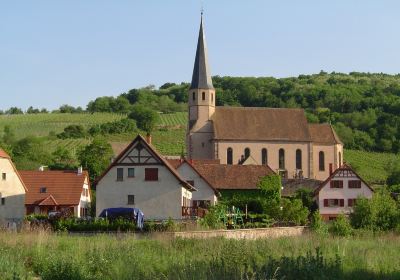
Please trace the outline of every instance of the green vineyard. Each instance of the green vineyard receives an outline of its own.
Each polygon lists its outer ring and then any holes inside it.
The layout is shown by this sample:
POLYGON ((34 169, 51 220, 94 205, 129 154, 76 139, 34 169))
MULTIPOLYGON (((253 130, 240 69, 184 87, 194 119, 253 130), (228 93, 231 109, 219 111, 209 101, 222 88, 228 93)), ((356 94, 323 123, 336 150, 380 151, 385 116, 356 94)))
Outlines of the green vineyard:
POLYGON ((186 112, 176 112, 178 113, 165 114, 161 114, 159 126, 186 126, 188 116, 186 112))

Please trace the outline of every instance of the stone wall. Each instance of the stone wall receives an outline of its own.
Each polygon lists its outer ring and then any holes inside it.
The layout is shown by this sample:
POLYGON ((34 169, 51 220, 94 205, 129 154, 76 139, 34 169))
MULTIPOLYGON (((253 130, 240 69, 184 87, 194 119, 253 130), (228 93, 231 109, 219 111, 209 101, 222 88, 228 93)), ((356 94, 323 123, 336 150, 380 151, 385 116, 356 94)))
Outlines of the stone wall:
POLYGON ((277 227, 269 228, 249 229, 227 230, 198 231, 178 232, 170 233, 171 237, 178 238, 190 238, 201 239, 218 237, 222 237, 232 239, 250 239, 277 238, 282 237, 301 236, 307 231, 306 227, 297 226, 299 227, 277 227))

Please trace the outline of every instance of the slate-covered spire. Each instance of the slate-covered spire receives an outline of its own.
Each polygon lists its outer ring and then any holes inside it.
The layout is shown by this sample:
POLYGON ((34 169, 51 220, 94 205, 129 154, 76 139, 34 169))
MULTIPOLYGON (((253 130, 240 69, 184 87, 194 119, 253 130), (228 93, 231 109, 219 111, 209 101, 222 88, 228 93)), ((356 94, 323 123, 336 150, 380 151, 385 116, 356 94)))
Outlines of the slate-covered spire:
POLYGON ((203 25, 203 17, 201 13, 201 22, 200 27, 197 47, 196 54, 191 85, 190 89, 214 89, 212 82, 210 68, 208 64, 208 57, 205 37, 203 25))

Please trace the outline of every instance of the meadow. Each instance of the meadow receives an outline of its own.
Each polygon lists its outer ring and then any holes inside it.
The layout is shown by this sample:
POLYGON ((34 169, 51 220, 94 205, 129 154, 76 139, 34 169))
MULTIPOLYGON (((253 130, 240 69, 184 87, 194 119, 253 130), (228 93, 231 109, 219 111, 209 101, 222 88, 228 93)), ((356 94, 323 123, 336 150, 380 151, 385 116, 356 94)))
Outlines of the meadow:
POLYGON ((218 239, 198 240, 168 239, 164 238, 154 239, 137 239, 132 235, 111 235, 77 236, 60 235, 42 232, 16 234, 3 232, 0 236, 0 279, 67 279, 71 280, 84 279, 189 279, 304 279, 400 279, 400 237, 393 235, 370 236, 346 238, 323 237, 311 234, 300 237, 273 239, 266 239, 254 241, 218 239))
MULTIPOLYGON (((46 145, 50 151, 54 151, 57 147, 62 146, 74 151, 87 144, 92 140, 89 137, 80 139, 57 139, 54 135, 63 131, 66 126, 73 124, 79 124, 87 128, 92 125, 119 120, 126 117, 126 115, 109 113, 98 113, 90 114, 86 113, 76 114, 67 114, 54 113, 50 114, 0 115, 0 135, 6 125, 9 125, 15 133, 17 140, 29 135, 33 135, 46 138, 46 145)), ((187 112, 177 112, 179 113, 161 114, 159 122, 156 129, 153 134, 153 144, 161 154, 177 156, 181 155, 185 150, 185 133, 187 122, 187 112)), ((383 185, 389 173, 388 167, 392 162, 400 160, 400 156, 392 153, 379 153, 345 149, 344 156, 345 161, 351 164, 360 174, 365 180, 374 185, 383 185)), ((112 145, 115 153, 122 151, 136 135, 128 134, 121 134, 117 135, 108 135, 107 138, 112 145)), ((141 134, 146 135, 143 131, 141 134)))

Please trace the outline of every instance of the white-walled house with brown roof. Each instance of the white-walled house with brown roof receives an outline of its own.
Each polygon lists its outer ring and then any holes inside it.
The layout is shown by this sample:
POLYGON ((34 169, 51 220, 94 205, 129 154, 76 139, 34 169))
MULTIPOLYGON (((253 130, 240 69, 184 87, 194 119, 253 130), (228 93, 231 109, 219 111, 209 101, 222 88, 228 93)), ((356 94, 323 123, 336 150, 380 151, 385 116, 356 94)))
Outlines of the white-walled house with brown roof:
POLYGON ((357 199, 361 197, 372 199, 373 190, 349 165, 343 164, 340 168, 336 169, 326 180, 319 185, 314 194, 316 200, 319 208, 320 213, 324 220, 331 220, 336 218, 339 214, 343 214, 347 215, 351 213, 353 205, 355 204, 357 199))
POLYGON ((145 219, 164 220, 170 218, 178 220, 185 218, 183 208, 191 205, 192 193, 196 189, 184 180, 169 162, 160 155, 157 152, 142 136, 138 135, 117 157, 100 177, 96 181, 96 215, 98 216, 104 209, 124 207, 125 208, 139 208, 144 214, 145 219))
POLYGON ((27 188, 25 204, 26 208, 26 214, 48 214, 52 211, 70 211, 70 213, 79 218, 88 216, 91 199, 91 195, 89 175, 87 171, 82 171, 80 168, 76 170, 50 170, 20 171, 21 176, 27 188))
POLYGON ((0 148, 0 216, 0 226, 10 227, 18 224, 23 221, 25 214, 25 195, 27 190, 9 155, 0 148))

